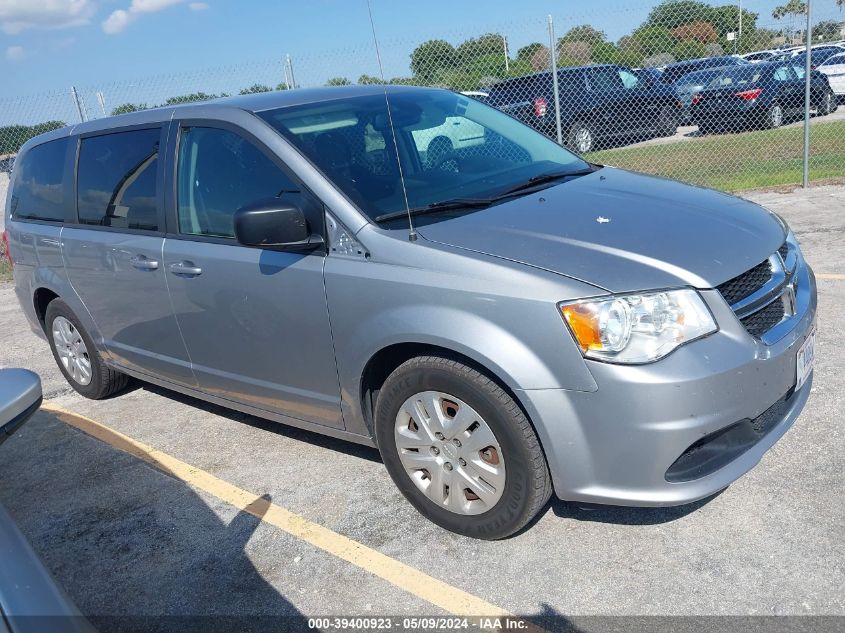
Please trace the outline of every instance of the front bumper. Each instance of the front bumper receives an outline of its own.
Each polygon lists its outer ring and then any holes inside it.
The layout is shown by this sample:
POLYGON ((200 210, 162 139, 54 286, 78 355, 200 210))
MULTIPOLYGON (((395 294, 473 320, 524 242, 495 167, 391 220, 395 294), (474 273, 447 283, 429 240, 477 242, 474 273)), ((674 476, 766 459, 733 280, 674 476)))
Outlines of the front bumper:
POLYGON ((598 386, 598 391, 524 390, 517 394, 535 422, 549 463, 557 496, 565 500, 633 506, 664 506, 688 503, 720 491, 753 467, 773 444, 791 427, 806 403, 812 386, 812 376, 796 391, 796 353, 816 325, 816 285, 811 269, 801 260, 796 288, 801 310, 795 316, 790 330, 769 346, 749 335, 717 290, 701 292, 721 329, 716 333, 682 347, 654 364, 628 366, 586 361, 598 386), (719 468, 704 470, 703 476, 676 478, 666 472, 696 441, 741 422, 765 419, 765 429, 734 458, 715 462, 719 468))

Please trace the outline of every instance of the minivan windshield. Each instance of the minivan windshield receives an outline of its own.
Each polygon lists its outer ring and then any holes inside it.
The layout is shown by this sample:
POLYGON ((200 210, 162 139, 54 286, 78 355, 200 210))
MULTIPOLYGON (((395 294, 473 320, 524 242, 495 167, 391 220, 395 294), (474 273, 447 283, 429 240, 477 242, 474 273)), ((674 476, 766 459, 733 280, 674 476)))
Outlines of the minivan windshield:
POLYGON ((421 89, 390 92, 390 118, 383 93, 284 107, 259 113, 332 181, 372 220, 384 219, 405 210, 405 200, 401 185, 398 154, 407 191, 408 206, 416 211, 483 207, 498 197, 519 194, 591 171, 590 165, 551 140, 503 113, 466 96, 446 91, 421 89), (391 118, 396 136, 391 132, 391 118))

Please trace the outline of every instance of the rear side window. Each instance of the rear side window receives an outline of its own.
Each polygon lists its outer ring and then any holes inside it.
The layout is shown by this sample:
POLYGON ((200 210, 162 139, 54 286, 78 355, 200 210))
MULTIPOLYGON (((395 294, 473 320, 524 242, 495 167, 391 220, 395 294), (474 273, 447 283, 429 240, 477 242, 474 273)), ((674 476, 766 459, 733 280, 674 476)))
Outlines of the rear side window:
POLYGON ((232 132, 216 128, 193 127, 183 129, 181 133, 177 170, 177 204, 179 231, 183 234, 234 238, 233 214, 239 209, 249 204, 298 192, 299 188, 271 159, 246 139, 232 132))
POLYGON ((64 209, 63 182, 65 161, 69 138, 62 138, 36 146, 29 150, 18 163, 16 177, 11 199, 11 213, 17 219, 30 219, 60 222, 64 220, 64 209))
POLYGON ((158 163, 160 128, 122 132, 86 138, 81 141, 78 171, 78 206, 79 222, 83 224, 154 231, 158 231, 158 163))

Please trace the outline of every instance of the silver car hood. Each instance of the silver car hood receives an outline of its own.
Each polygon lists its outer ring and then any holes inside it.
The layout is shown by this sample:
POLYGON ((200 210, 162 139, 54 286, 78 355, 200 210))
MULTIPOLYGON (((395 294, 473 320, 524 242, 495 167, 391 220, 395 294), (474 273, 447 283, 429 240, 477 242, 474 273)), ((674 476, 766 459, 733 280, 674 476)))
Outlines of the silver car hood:
POLYGON ((418 233, 427 240, 511 260, 574 278, 613 292, 689 286, 711 288, 759 264, 780 247, 786 237, 782 225, 770 212, 755 204, 720 192, 606 167, 594 173, 492 207, 445 220, 421 219, 418 233))

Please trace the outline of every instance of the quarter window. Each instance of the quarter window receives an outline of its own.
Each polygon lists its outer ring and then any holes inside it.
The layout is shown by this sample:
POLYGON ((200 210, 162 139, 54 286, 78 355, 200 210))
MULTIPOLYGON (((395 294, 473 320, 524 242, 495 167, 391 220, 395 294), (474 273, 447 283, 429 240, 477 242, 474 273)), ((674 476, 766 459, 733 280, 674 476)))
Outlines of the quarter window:
POLYGON ((235 133, 218 128, 192 127, 182 129, 177 168, 179 229, 182 234, 234 238, 233 215, 238 209, 255 202, 298 192, 299 188, 275 163, 253 144, 235 133))
POLYGON ((78 208, 79 222, 83 224, 154 231, 158 231, 158 164, 160 129, 147 129, 115 133, 83 139, 80 148, 78 175, 78 208))
POLYGON ((69 138, 53 140, 34 147, 27 152, 17 166, 17 172, 11 198, 11 213, 17 219, 30 219, 62 222, 64 218, 63 176, 69 138))

